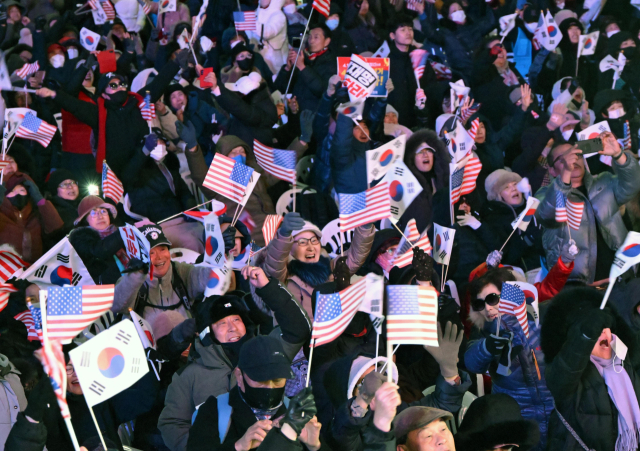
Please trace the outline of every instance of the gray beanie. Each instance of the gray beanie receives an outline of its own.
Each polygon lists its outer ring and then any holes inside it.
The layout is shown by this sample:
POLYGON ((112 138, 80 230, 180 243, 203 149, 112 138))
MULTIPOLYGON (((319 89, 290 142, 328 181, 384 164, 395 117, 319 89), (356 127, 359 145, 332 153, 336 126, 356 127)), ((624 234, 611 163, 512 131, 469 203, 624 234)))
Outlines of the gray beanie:
POLYGON ((485 189, 487 193, 487 199, 494 201, 502 201, 500 193, 509 183, 514 182, 518 183, 522 180, 521 176, 508 170, 502 169, 498 169, 491 173, 485 180, 485 189))

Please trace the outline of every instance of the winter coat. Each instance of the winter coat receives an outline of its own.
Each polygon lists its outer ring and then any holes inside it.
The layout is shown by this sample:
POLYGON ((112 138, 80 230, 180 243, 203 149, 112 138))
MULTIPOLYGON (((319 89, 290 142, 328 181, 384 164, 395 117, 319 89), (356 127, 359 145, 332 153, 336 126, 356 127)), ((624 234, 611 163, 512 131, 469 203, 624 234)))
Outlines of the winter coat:
MULTIPOLYGON (((476 78, 472 84, 472 94, 474 101, 482 104, 481 112, 490 122, 494 129, 498 130, 503 127, 504 122, 516 113, 516 111, 522 112, 521 108, 513 105, 509 98, 510 92, 518 86, 506 86, 503 78, 498 72, 491 62, 481 59, 475 63, 476 74, 474 74, 476 78), (482 67, 483 64, 489 66, 482 67)), ((512 63, 510 69, 518 79, 521 85, 527 83, 512 63)), ((486 126, 487 120, 483 120, 486 126)))
POLYGON ((78 216, 78 206, 81 199, 80 194, 75 201, 64 199, 56 195, 54 195, 50 200, 58 213, 64 224, 62 230, 65 235, 69 234, 75 226, 74 223, 78 216))
MULTIPOLYGON (((293 72, 293 78, 291 81, 290 92, 297 98, 301 111, 306 110, 314 111, 318 108, 318 104, 323 94, 326 91, 330 77, 337 73, 336 55, 329 47, 325 52, 311 60, 305 51, 301 55, 304 59, 305 68, 301 71, 296 68, 292 68, 293 72)), ((283 66, 278 75, 275 81, 275 88, 284 93, 286 91, 291 75, 291 71, 287 71, 283 66)))
POLYGON ((510 120, 495 133, 491 123, 483 115, 473 115, 468 123, 478 117, 485 126, 485 134, 486 138, 484 143, 476 143, 476 147, 475 152, 483 166, 482 170, 484 174, 489 174, 494 171, 505 167, 505 150, 522 134, 527 116, 520 107, 510 113, 510 120))
POLYGON ((116 261, 117 257, 115 254, 120 250, 126 248, 121 236, 120 232, 117 228, 114 233, 102 239, 100 234, 89 226, 78 228, 72 231, 69 236, 69 240, 85 265, 95 283, 100 284, 114 284, 121 276, 119 267, 116 261))
MULTIPOLYGON (((251 237, 259 246, 264 246, 264 238, 262 234, 262 227, 268 214, 275 214, 275 208, 267 191, 268 187, 268 181, 272 181, 273 177, 265 173, 257 163, 251 146, 236 136, 228 135, 220 138, 217 144, 217 152, 226 156, 235 148, 240 146, 244 148, 247 156, 247 165, 251 167, 261 175, 246 203, 245 210, 251 217, 255 224, 251 237)), ((236 210, 238 204, 223 196, 202 186, 208 170, 199 147, 195 152, 187 151, 185 153, 193 181, 200 187, 207 198, 213 198, 226 204, 229 215, 236 210)))
POLYGON ((534 194, 541 187, 545 177, 548 173, 548 167, 546 167, 546 158, 541 155, 553 133, 543 126, 528 127, 522 134, 521 141, 522 152, 513 161, 511 167, 513 171, 523 177, 527 177, 534 194))
POLYGON ((0 390, 0 448, 4 449, 5 443, 13 425, 17 422, 19 413, 25 410, 27 404, 27 400, 19 377, 20 373, 10 361, 4 355, 0 354, 0 383, 2 387, 0 390))
POLYGON ((542 239, 547 259, 547 265, 557 260, 563 245, 569 238, 566 224, 555 222, 556 191, 562 192, 565 198, 569 195, 585 203, 580 229, 572 231, 571 235, 579 250, 570 280, 577 279, 587 283, 594 282, 597 254, 597 232, 601 233, 602 237, 609 248, 615 250, 619 248, 628 233, 618 208, 632 199, 640 190, 640 167, 637 160, 628 152, 626 152, 627 160, 623 166, 613 160, 612 165, 615 175, 607 172, 592 176, 587 170, 582 180, 589 197, 584 196, 580 190, 564 185, 560 177, 555 178, 549 186, 541 188, 535 195, 541 202, 536 212, 536 216, 545 228, 542 239))
POLYGON ((368 187, 366 164, 366 151, 372 149, 372 142, 363 143, 357 140, 353 136, 353 131, 355 124, 351 118, 339 113, 336 123, 336 130, 332 141, 330 153, 331 171, 334 187, 337 193, 353 194, 365 191, 368 187))
MULTIPOLYGON (((234 366, 219 343, 204 347, 198 338, 196 339, 191 363, 176 372, 168 389, 165 401, 165 406, 157 424, 167 446, 174 451, 183 451, 187 449, 192 416, 198 406, 202 405, 209 397, 227 393, 237 384, 233 372, 234 366)), ((302 310, 293 301, 293 296, 272 279, 264 288, 254 290, 262 298, 282 324, 282 328, 274 329, 270 334, 280 340, 288 358, 292 360, 310 336, 311 323, 302 310)), ((255 326, 244 324, 247 328, 247 339, 255 334, 255 326)))
POLYGON ((504 336, 509 332, 514 332, 511 355, 510 375, 506 376, 497 372, 500 358, 494 356, 487 351, 485 343, 487 337, 496 333, 496 320, 487 323, 481 313, 472 311, 469 316, 475 325, 464 360, 467 369, 473 373, 482 374, 490 371, 492 382, 492 392, 497 393, 505 393, 513 397, 519 403, 524 418, 535 420, 539 424, 542 440, 537 449, 544 449, 544 440, 546 436, 549 417, 554 408, 553 399, 545 381, 545 364, 544 356, 539 347, 540 339, 540 327, 537 327, 533 318, 528 315, 527 319, 529 330, 529 338, 525 335, 516 317, 512 315, 502 315, 500 325, 500 336, 504 336))
MULTIPOLYGON (((312 286, 302 280, 300 276, 290 273, 288 263, 293 259, 290 255, 293 244, 293 236, 283 237, 278 231, 265 250, 256 259, 255 265, 261 267, 268 276, 276 278, 288 289, 296 300, 304 309, 310 318, 313 318, 312 293, 317 286, 334 278, 331 274, 327 280, 320 281, 316 286, 312 286)), ((364 262, 370 251, 376 229, 370 225, 356 228, 349 248, 345 253, 347 264, 353 276, 364 262)), ((338 257, 337 256, 330 264, 332 270, 338 257)))
POLYGON ((130 32, 138 32, 145 26, 146 18, 142 8, 136 0, 115 0, 113 3, 117 16, 121 19, 124 24, 127 31, 130 32))
POLYGON ((259 52, 263 57, 269 66, 273 74, 277 74, 281 67, 286 63, 289 47, 287 36, 287 20, 282 8, 284 5, 284 0, 273 0, 266 9, 259 7, 256 11, 256 30, 247 33, 251 40, 265 45, 259 52))
POLYGON ((640 129, 640 117, 637 113, 637 102, 631 94, 626 91, 607 89, 596 93, 594 104, 595 122, 606 121, 614 135, 622 141, 625 137, 624 130, 625 122, 629 122, 631 137, 631 149, 638 149, 640 146, 640 141, 638 133, 640 129), (622 102, 626 114, 619 118, 615 119, 604 117, 603 112, 608 105, 616 100, 622 102))
POLYGON ((218 127, 226 124, 227 121, 225 116, 211 104, 211 98, 207 101, 201 98, 201 94, 195 90, 188 93, 188 101, 187 106, 184 112, 184 122, 191 121, 196 130, 196 135, 200 144, 204 149, 208 149, 212 147, 211 134, 219 134, 218 127), (216 123, 211 122, 215 114, 216 123))

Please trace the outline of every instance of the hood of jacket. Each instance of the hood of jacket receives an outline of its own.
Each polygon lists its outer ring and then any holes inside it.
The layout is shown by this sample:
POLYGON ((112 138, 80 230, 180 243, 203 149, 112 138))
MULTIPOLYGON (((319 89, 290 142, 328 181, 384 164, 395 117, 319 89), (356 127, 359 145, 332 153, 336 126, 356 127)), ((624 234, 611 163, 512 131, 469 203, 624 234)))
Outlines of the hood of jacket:
POLYGON ((258 172, 262 172, 257 164, 252 148, 244 141, 240 138, 236 136, 232 135, 226 135, 221 137, 216 145, 216 151, 220 153, 225 156, 228 156, 233 149, 237 147, 243 147, 245 151, 247 160, 247 165, 252 167, 254 170, 258 170, 258 172))
POLYGON ((449 172, 449 163, 450 159, 447 148, 434 131, 426 129, 422 129, 412 134, 406 144, 406 150, 404 156, 404 162, 418 180, 423 188, 433 191, 427 180, 433 178, 435 181, 436 190, 448 186, 449 172), (422 143, 425 143, 436 151, 435 153, 433 166, 429 173, 423 173, 416 167, 415 160, 416 151, 422 143))
POLYGON ((636 111, 636 105, 631 96, 631 94, 626 91, 622 90, 607 89, 598 92, 595 97, 594 102, 593 110, 596 116, 596 122, 602 120, 609 120, 603 116, 602 111, 614 101, 619 101, 623 104, 626 114, 622 118, 629 118, 629 114, 636 111))
POLYGON ((262 23, 266 23, 267 22, 263 19, 267 19, 277 14, 282 14, 286 18, 282 9, 284 5, 284 0, 272 0, 267 8, 263 8, 259 7, 256 11, 258 17, 258 21, 262 23))
POLYGON ((199 365, 212 369, 228 369, 230 373, 234 368, 231 362, 225 353, 221 345, 217 344, 213 344, 209 346, 203 346, 199 338, 195 338, 195 350, 193 347, 189 357, 199 365))

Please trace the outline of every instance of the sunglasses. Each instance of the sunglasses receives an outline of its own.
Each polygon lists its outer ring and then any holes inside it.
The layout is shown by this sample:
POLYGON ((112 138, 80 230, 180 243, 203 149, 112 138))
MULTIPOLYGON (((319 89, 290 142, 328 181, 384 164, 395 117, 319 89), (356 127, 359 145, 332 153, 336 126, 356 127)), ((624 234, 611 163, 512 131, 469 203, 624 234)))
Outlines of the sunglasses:
POLYGON ((479 312, 485 309, 486 305, 492 306, 496 306, 500 301, 500 294, 490 293, 483 299, 475 299, 471 301, 471 306, 473 310, 479 312))
POLYGON ((127 85, 124 83, 115 82, 111 82, 107 85, 112 89, 117 89, 121 87, 126 88, 127 88, 127 85))

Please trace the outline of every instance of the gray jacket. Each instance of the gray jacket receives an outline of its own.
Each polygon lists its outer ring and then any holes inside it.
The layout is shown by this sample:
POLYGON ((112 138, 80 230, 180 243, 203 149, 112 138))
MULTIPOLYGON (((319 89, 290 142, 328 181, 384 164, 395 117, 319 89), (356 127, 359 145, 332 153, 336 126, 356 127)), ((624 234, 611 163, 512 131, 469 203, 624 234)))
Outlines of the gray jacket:
POLYGON ((571 199, 582 201, 585 205, 580 228, 571 232, 571 236, 575 241, 579 251, 569 280, 579 280, 589 283, 594 282, 597 254, 597 237, 596 222, 606 244, 613 250, 617 250, 624 240, 628 232, 623 222, 619 207, 628 202, 640 191, 640 167, 636 158, 630 152, 626 152, 627 162, 622 166, 614 160, 612 165, 615 175, 605 172, 593 177, 587 170, 583 179, 588 195, 588 199, 580 191, 564 184, 560 177, 555 178, 551 184, 538 190, 536 197, 541 201, 536 213, 545 228, 543 235, 543 245, 546 252, 547 264, 551 267, 558 259, 564 242, 570 239, 566 224, 555 222, 556 191, 562 192, 565 197, 569 194, 571 199))
POLYGON ((26 409, 27 403, 24 391, 19 378, 20 373, 11 363, 6 356, 0 354, 0 383, 2 386, 0 389, 0 449, 4 449, 5 443, 13 425, 17 422, 18 414, 26 409))

